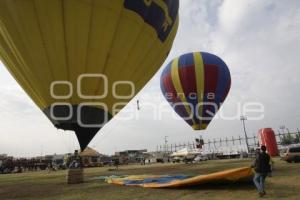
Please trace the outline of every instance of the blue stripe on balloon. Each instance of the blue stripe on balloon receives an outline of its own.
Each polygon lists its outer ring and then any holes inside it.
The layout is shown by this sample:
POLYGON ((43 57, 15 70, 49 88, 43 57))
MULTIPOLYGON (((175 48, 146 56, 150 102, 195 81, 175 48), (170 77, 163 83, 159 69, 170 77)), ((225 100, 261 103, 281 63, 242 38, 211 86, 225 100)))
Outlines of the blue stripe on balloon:
POLYGON ((184 54, 179 57, 178 66, 179 68, 187 66, 194 65, 194 60, 193 53, 187 53, 185 54, 184 54))
POLYGON ((225 67, 226 67, 226 65, 218 56, 205 52, 201 52, 204 64, 212 64, 219 65, 225 67))

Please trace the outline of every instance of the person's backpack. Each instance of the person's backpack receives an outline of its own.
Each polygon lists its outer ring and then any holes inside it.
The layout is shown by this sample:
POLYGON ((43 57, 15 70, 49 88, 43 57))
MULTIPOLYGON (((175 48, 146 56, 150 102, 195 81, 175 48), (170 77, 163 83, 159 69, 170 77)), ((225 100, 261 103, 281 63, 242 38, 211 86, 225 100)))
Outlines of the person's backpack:
POLYGON ((256 172, 261 173, 269 173, 271 170, 271 166, 269 162, 270 162, 270 157, 267 153, 263 152, 261 153, 260 153, 256 159, 255 170, 256 172))

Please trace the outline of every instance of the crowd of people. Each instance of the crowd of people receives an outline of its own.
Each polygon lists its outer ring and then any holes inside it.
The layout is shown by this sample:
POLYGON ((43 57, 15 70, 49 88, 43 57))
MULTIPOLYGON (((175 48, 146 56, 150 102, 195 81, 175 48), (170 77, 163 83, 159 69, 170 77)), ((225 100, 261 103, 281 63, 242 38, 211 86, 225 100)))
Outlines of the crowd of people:
POLYGON ((27 158, 15 159, 12 157, 8 157, 6 158, 2 158, 0 161, 0 174, 9 173, 20 173, 26 171, 32 171, 43 170, 47 168, 50 163, 44 160, 39 159, 35 158, 25 159, 27 158))

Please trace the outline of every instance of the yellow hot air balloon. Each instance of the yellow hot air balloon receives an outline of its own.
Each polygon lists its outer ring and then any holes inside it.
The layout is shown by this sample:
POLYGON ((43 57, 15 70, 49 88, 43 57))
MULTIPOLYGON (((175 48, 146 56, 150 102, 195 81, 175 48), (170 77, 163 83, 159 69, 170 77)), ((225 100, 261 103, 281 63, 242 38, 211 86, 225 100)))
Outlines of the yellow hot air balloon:
POLYGON ((178 27, 178 10, 179 4, 178 0, 34 0, 0 0, 0 54, 1 60, 20 85, 57 128, 75 131, 80 144, 81 150, 85 148, 100 128, 120 110, 144 85, 150 79, 166 58, 171 47, 178 27))

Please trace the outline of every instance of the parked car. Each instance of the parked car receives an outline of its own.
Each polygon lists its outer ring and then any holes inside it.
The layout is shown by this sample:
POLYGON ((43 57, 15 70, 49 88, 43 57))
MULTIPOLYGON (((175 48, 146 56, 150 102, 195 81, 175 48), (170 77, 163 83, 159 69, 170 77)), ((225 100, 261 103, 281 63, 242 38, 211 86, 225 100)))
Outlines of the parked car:
POLYGON ((291 146, 287 148, 286 151, 281 154, 282 160, 286 160, 285 161, 290 163, 291 162, 300 162, 300 146, 291 146))
POLYGON ((188 163, 193 163, 195 156, 193 155, 189 156, 185 156, 183 159, 183 162, 187 164, 188 163))
POLYGON ((199 155, 195 157, 193 161, 193 163, 197 163, 203 161, 207 161, 208 159, 209 158, 205 155, 199 155))
POLYGON ((180 162, 188 163, 192 163, 195 157, 195 155, 187 155, 185 156, 176 156, 172 158, 172 162, 175 163, 182 163, 180 162))
POLYGON ((183 159, 183 158, 176 156, 172 158, 172 162, 175 163, 180 163, 183 159))

